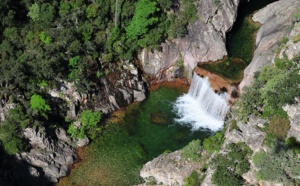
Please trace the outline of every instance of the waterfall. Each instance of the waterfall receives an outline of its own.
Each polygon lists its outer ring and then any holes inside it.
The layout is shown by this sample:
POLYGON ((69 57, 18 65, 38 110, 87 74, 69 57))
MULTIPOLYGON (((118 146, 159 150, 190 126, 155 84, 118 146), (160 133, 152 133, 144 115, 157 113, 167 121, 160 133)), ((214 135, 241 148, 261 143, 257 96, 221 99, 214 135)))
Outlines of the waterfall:
POLYGON ((229 108, 226 100, 229 94, 224 93, 219 95, 214 92, 209 83, 208 78, 202 78, 195 74, 193 77, 192 82, 190 86, 189 93, 185 94, 178 98, 174 105, 174 109, 177 114, 180 118, 174 119, 178 122, 184 124, 190 124, 194 130, 201 128, 209 129, 213 131, 218 131, 223 127, 224 121, 225 116, 229 108))

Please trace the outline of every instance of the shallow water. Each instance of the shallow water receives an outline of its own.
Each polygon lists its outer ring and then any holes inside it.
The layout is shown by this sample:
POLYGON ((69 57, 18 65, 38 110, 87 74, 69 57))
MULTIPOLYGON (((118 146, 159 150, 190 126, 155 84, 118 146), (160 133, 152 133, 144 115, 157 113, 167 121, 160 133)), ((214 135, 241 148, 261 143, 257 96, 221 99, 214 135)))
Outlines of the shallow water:
POLYGON ((141 182, 139 172, 143 164, 152 159, 165 152, 178 150, 188 144, 192 139, 206 139, 211 133, 208 131, 191 131, 191 127, 187 125, 182 125, 174 120, 176 116, 173 110, 173 105, 175 101, 183 92, 168 88, 161 88, 157 90, 150 92, 148 99, 139 105, 132 105, 127 110, 123 121, 118 123, 109 124, 105 128, 102 135, 97 138, 87 147, 83 163, 79 167, 72 170, 69 176, 61 180, 57 186, 68 185, 83 185, 87 186, 91 185, 133 185, 141 182))

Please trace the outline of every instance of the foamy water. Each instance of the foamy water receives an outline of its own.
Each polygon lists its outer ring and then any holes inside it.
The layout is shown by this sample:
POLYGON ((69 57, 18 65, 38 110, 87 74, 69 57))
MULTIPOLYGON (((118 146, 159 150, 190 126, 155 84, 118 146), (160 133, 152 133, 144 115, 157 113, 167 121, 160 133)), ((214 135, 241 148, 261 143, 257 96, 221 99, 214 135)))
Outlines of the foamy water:
POLYGON ((229 108, 226 100, 228 96, 226 93, 220 95, 215 93, 211 87, 209 82, 207 78, 202 78, 197 75, 194 75, 188 94, 185 94, 177 99, 174 105, 174 109, 178 116, 175 120, 180 123, 185 125, 187 124, 191 125, 193 130, 196 130, 200 128, 211 129, 209 130, 216 131, 221 130, 224 124, 224 119, 229 108))

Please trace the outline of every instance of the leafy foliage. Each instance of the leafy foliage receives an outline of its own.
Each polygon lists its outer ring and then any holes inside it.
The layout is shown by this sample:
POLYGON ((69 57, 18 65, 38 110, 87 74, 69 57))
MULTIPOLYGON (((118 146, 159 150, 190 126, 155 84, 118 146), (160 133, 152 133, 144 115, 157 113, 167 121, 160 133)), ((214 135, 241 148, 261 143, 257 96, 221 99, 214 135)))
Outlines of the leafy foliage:
POLYGON ((181 155, 186 159, 191 159, 193 161, 199 161, 200 159, 200 154, 202 149, 201 146, 201 142, 198 138, 197 140, 194 140, 190 142, 187 146, 182 149, 182 153, 181 155))
POLYGON ((0 127, 0 141, 1 141, 5 151, 10 154, 15 154, 20 151, 18 150, 23 150, 25 146, 24 141, 20 138, 22 138, 21 133, 22 129, 26 128, 31 122, 31 118, 28 118, 25 114, 20 106, 18 106, 14 108, 9 110, 8 114, 6 117, 6 119, 0 127))
POLYGON ((224 140, 224 136, 222 135, 225 135, 221 132, 217 132, 214 136, 210 136, 210 137, 205 139, 203 142, 203 148, 208 151, 211 152, 215 151, 219 151, 224 140))
POLYGON ((252 114, 261 116, 267 118, 271 117, 275 115, 282 118, 287 118, 287 113, 281 108, 285 104, 290 104, 294 102, 294 98, 300 95, 300 93, 297 86, 295 85, 300 83, 300 77, 297 70, 297 61, 291 61, 284 59, 275 59, 275 65, 267 66, 263 67, 260 72, 256 72, 254 81, 251 87, 245 87, 244 92, 240 98, 236 105, 235 113, 240 120, 244 122, 248 120, 248 116, 252 114))
POLYGON ((72 138, 78 137, 79 138, 83 138, 88 135, 93 138, 95 137, 95 132, 96 132, 101 129, 97 128, 97 124, 100 122, 101 118, 101 113, 99 112, 94 112, 90 110, 86 110, 81 113, 80 119, 81 125, 79 129, 76 128, 73 123, 69 126, 69 128, 67 132, 70 134, 72 138))
POLYGON ((278 145, 274 145, 271 149, 266 152, 259 152, 254 155, 253 160, 254 164, 257 169, 256 175, 259 180, 262 180, 280 182, 290 184, 292 183, 293 179, 294 179, 300 175, 300 166, 298 162, 298 159, 293 150, 289 149, 284 146, 280 144, 276 144, 278 145))
POLYGON ((199 177, 198 173, 195 171, 193 171, 190 176, 186 177, 184 180, 184 186, 198 186, 200 184, 199 177))
MULTIPOLYGON (((181 29, 185 29, 196 13, 194 2, 185 1, 181 5, 174 1, 128 0, 103 0, 85 1, 81 0, 71 1, 58 0, 44 1, 23 0, 19 1, 0 1, 0 14, 1 18, 0 27, 0 97, 3 102, 16 104, 16 108, 21 108, 8 115, 14 116, 9 119, 17 131, 27 126, 40 126, 48 128, 58 125, 68 129, 69 123, 64 121, 67 106, 63 100, 51 97, 45 90, 54 88, 62 81, 71 81, 77 88, 79 93, 99 94, 103 83, 99 79, 117 70, 113 67, 122 63, 127 60, 136 58, 139 51, 144 47, 152 49, 159 48, 159 44, 170 36, 170 29, 174 22, 182 21, 181 29)), ((70 133, 81 136, 87 134, 91 137, 96 134, 97 129, 94 125, 92 120, 88 120, 89 124, 85 125, 77 133, 70 125, 70 133)), ((2 143, 11 143, 10 147, 18 147, 17 140, 7 140, 3 137, 2 143)), ((93 115, 95 121, 101 120, 99 115, 93 115)), ((172 35, 172 38, 184 36, 180 35, 172 35)), ((17 134, 15 138, 19 138, 22 134, 17 134)), ((15 152, 17 148, 10 151, 15 152)))
POLYGON ((51 110, 50 106, 46 103, 45 99, 41 98, 43 97, 37 94, 35 94, 31 96, 30 103, 31 108, 33 109, 41 112, 44 113, 47 111, 50 111, 51 110))
POLYGON ((128 27, 126 27, 126 31, 127 37, 133 40, 138 39, 136 38, 147 33, 149 29, 150 26, 158 22, 158 17, 153 17, 154 14, 159 10, 157 6, 157 3, 149 0, 141 0, 136 3, 136 5, 135 12, 131 22, 130 23, 128 27))
POLYGON ((247 172, 249 169, 249 165, 248 160, 252 154, 252 150, 244 143, 239 142, 241 143, 233 144, 234 143, 230 144, 225 148, 230 151, 226 154, 217 154, 213 160, 212 160, 215 171, 213 175, 212 176, 212 183, 216 185, 225 186, 237 185, 241 185, 243 184, 243 180, 241 176, 242 174, 247 172))

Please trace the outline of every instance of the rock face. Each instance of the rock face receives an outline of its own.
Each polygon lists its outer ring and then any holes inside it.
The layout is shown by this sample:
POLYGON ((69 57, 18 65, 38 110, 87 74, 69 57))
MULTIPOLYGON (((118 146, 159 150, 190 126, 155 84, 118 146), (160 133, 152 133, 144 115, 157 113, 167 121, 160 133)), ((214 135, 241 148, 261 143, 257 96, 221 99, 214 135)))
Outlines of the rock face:
POLYGON ((129 105, 135 101, 141 101, 145 99, 146 95, 147 83, 142 77, 138 69, 134 65, 129 63, 125 63, 119 71, 115 72, 111 75, 106 76, 101 78, 100 80, 102 87, 98 94, 92 95, 93 99, 93 107, 95 107, 95 110, 101 111, 103 113, 108 113, 129 105))
POLYGON ((57 128, 52 136, 48 136, 44 128, 39 129, 35 128, 26 128, 24 132, 24 136, 28 139, 31 146, 30 152, 24 152, 17 154, 17 158, 25 162, 30 165, 30 174, 35 177, 44 177, 50 182, 57 182, 59 177, 66 176, 68 171, 68 165, 72 164, 76 158, 76 154, 75 150, 71 145, 71 139, 67 136, 65 131, 61 128, 57 128))
POLYGON ((199 61, 200 62, 215 61, 223 58, 227 53, 225 43, 226 39, 225 38, 226 32, 230 30, 234 22, 236 17, 239 0, 224 0, 220 1, 220 4, 216 4, 214 0, 201 1, 197 4, 199 19, 188 26, 188 35, 183 38, 172 40, 174 41, 167 41, 161 45, 162 49, 161 51, 149 51, 145 49, 142 51, 139 57, 142 63, 144 71, 148 74, 154 76, 159 81, 172 80, 177 74, 180 63, 184 61, 185 70, 188 72, 188 76, 192 75, 192 71, 199 61))
POLYGON ((253 117, 250 117, 248 122, 246 124, 238 123, 238 126, 244 142, 255 152, 259 151, 263 144, 263 140, 264 140, 266 134, 260 130, 258 126, 263 125, 266 121, 260 118, 252 116, 253 117))
POLYGON ((56 90, 52 90, 49 92, 52 97, 57 97, 67 101, 69 109, 68 116, 71 119, 77 119, 77 113, 80 107, 92 107, 96 111, 100 111, 103 113, 109 113, 126 106, 136 101, 141 101, 146 98, 147 84, 145 80, 142 77, 137 67, 127 61, 120 67, 115 66, 110 68, 116 69, 119 68, 119 70, 117 70, 110 75, 104 76, 99 79, 99 83, 101 84, 97 93, 85 94, 81 94, 77 92, 75 87, 72 83, 68 82, 61 81, 58 85, 56 90))
POLYGON ((241 90, 246 86, 250 85, 254 77, 254 72, 259 71, 261 67, 266 65, 271 64, 274 58, 278 47, 278 43, 285 37, 289 37, 291 32, 291 28, 293 27, 293 23, 294 13, 300 5, 300 1, 296 0, 281 0, 270 4, 253 15, 252 19, 256 22, 258 22, 262 25, 257 33, 256 40, 256 49, 252 61, 244 71, 244 77, 243 81, 239 85, 241 90))
POLYGON ((185 160, 185 158, 181 157, 181 151, 175 151, 175 152, 164 154, 161 155, 149 162, 145 164, 140 173, 140 175, 146 182, 145 184, 141 184, 140 186, 144 185, 148 185, 151 183, 155 183, 158 185, 162 185, 179 186, 183 185, 183 180, 191 174, 193 170, 200 170, 201 165, 198 163, 196 163, 185 160))
POLYGON ((284 106, 284 109, 287 113, 289 117, 290 122, 290 126, 291 126, 288 132, 288 136, 286 137, 294 137, 298 140, 296 141, 300 141, 300 101, 298 97, 296 103, 292 105, 288 105, 284 106))
POLYGON ((224 78, 216 74, 210 72, 204 69, 197 67, 195 67, 194 72, 200 76, 203 77, 208 77, 208 80, 209 78, 211 88, 217 91, 221 91, 221 89, 223 89, 230 90, 231 86, 231 83, 224 78))
MULTIPOLYGON (((108 113, 126 106, 135 101, 143 101, 146 97, 146 82, 142 79, 141 75, 136 67, 128 62, 126 62, 121 67, 112 74, 100 78, 99 82, 101 85, 97 93, 83 94, 78 93, 72 83, 63 81, 58 81, 57 89, 53 89, 49 91, 52 99, 62 99, 67 103, 68 110, 67 117, 72 120, 78 120, 77 112, 81 109, 91 108, 96 111, 100 111, 103 113, 108 113)), ((31 148, 29 152, 23 152, 17 155, 18 159, 25 162, 30 165, 30 174, 35 177, 43 177, 50 182, 57 182, 60 177, 67 175, 68 169, 68 165, 72 164, 76 158, 76 154, 75 149, 71 146, 80 147, 88 144, 89 142, 88 138, 80 139, 73 141, 66 135, 66 131, 62 128, 58 128, 54 131, 50 129, 40 128, 27 128, 24 132, 24 137, 29 141, 31 148)), ((118 67, 112 67, 116 69, 118 67)))

